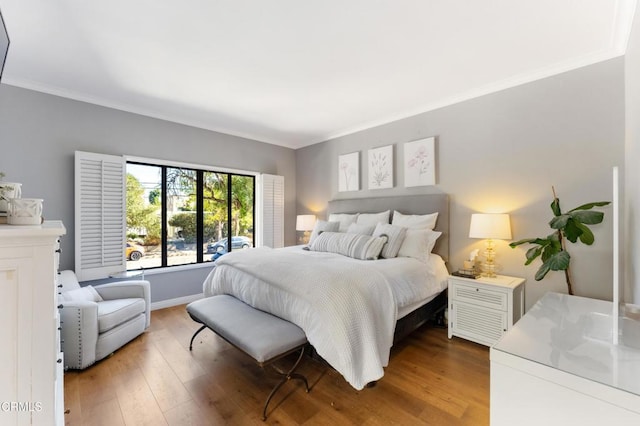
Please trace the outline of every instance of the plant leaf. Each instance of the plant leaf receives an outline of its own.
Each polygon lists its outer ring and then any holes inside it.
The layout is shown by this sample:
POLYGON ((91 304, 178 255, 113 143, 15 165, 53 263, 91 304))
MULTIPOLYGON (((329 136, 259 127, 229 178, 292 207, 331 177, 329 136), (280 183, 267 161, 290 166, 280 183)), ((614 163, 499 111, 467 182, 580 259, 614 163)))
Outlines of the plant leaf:
POLYGON ((560 245, 556 245, 555 242, 544 247, 544 251, 543 249, 542 254, 541 260, 542 258, 543 263, 546 263, 550 257, 554 256, 556 254, 561 251, 561 249, 560 245))
POLYGON ((570 259, 570 254, 566 251, 560 251, 549 258, 547 262, 545 262, 549 267, 550 269, 556 271, 561 270, 565 270, 569 267, 570 259))
POLYGON ((590 225, 594 224, 598 224, 602 222, 604 216, 604 212, 592 211, 588 211, 581 210, 575 211, 570 213, 571 217, 575 220, 584 224, 588 224, 590 225))
POLYGON ((577 239, 582 235, 583 231, 580 227, 578 227, 576 223, 577 222, 572 219, 567 222, 567 224, 564 229, 564 232, 568 240, 572 242, 572 243, 576 243, 577 239))
POLYGON ((595 207, 600 207, 605 206, 610 204, 610 202, 606 202, 602 201, 604 202, 595 202, 584 204, 569 211, 573 212, 577 210, 587 210, 591 209, 595 207))
POLYGON ((594 235, 590 229, 587 226, 580 223, 576 223, 576 227, 577 225, 583 232, 579 237, 581 242, 587 245, 592 245, 594 242, 594 235))
POLYGON ((567 222, 572 216, 567 214, 563 214, 553 218, 549 223, 550 227, 553 229, 560 229, 564 228, 567 224, 567 222))
POLYGON ((539 247, 534 247, 530 249, 526 252, 526 259, 525 265, 528 265, 532 263, 542 252, 543 248, 542 246, 537 246, 539 247))
POLYGON ((548 244, 547 240, 538 238, 531 238, 529 239, 525 239, 510 243, 509 246, 513 248, 520 245, 529 243, 531 244, 535 244, 544 245, 548 244))
POLYGON ((550 270, 550 269, 548 265, 549 264, 543 263, 536 273, 535 276, 535 280, 538 281, 542 280, 550 270))
POLYGON ((561 211, 559 201, 559 200, 556 196, 550 206, 554 215, 555 216, 559 216, 562 214, 561 211))

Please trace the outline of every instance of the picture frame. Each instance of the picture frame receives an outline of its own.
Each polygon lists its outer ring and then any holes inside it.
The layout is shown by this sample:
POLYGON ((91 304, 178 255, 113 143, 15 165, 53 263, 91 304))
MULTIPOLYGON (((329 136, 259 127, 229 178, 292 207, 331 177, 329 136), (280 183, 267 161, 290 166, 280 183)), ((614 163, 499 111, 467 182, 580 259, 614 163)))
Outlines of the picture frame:
POLYGON ((435 136, 423 139, 404 143, 404 187, 428 186, 436 184, 435 173, 436 162, 435 155, 435 136))
POLYGON ((393 144, 368 150, 368 189, 378 189, 393 188, 393 168, 394 164, 393 153, 393 144))
POLYGON ((338 155, 338 192, 355 191, 359 190, 359 152, 355 152, 347 154, 338 155))

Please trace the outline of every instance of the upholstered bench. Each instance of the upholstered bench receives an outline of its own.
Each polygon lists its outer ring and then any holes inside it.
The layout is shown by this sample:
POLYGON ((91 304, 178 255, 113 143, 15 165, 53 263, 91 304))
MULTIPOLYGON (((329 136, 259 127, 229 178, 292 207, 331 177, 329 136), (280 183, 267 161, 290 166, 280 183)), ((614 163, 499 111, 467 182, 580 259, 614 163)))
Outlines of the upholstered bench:
POLYGON ((280 387, 287 381, 291 379, 298 379, 304 383, 306 392, 309 392, 308 382, 304 376, 294 372, 302 360, 307 341, 305 333, 299 327, 292 323, 270 314, 256 309, 229 295, 219 295, 194 301, 187 306, 187 311, 193 320, 204 325, 195 332, 191 339, 189 349, 192 350, 193 342, 196 336, 204 329, 208 328, 232 345, 251 357, 262 367, 296 351, 301 351, 292 368, 287 373, 276 369, 282 377, 270 393, 264 405, 262 420, 266 420, 268 404, 280 387))

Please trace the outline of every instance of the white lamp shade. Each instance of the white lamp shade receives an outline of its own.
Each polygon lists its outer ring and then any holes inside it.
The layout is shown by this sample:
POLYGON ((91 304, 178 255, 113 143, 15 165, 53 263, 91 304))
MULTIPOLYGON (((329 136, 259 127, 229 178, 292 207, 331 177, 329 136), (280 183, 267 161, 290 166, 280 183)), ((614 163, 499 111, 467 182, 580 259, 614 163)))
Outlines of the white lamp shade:
POLYGON ((512 238, 509 214, 482 214, 478 213, 471 215, 471 221, 469 233, 469 238, 492 239, 501 239, 508 240, 512 238))
POLYGON ((297 215, 296 224, 296 231, 309 231, 313 230, 315 225, 316 219, 315 215, 297 215))

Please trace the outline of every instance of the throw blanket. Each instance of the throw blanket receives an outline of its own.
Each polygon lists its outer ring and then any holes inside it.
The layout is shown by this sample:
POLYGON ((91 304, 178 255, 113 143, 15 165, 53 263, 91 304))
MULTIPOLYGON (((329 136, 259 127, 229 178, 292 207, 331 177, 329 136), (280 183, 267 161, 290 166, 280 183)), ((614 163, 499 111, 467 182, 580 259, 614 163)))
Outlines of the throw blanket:
POLYGON ((256 308, 273 314, 301 327, 318 353, 355 388, 361 390, 367 383, 380 379, 384 373, 383 368, 388 364, 396 320, 396 305, 393 294, 385 277, 378 271, 370 267, 372 261, 361 261, 334 254, 273 249, 264 247, 229 253, 218 259, 215 266, 204 283, 204 295, 229 294, 256 308))

